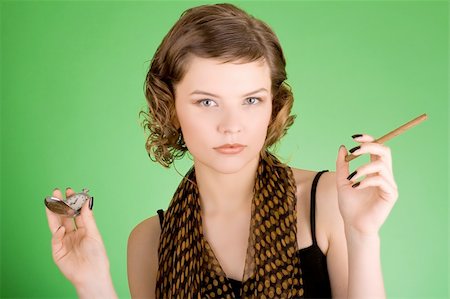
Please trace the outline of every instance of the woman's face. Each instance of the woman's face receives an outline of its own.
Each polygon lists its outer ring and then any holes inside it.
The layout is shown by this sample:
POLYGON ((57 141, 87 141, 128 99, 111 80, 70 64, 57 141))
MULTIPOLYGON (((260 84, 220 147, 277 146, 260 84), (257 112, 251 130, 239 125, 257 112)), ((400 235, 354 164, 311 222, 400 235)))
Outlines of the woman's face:
POLYGON ((196 164, 212 168, 216 171, 223 173, 234 173, 255 159, 259 159, 259 154, 264 144, 272 110, 272 102, 270 70, 266 63, 260 61, 242 64, 232 63, 222 63, 217 60, 196 57, 192 57, 183 78, 175 87, 175 101, 176 111, 186 145, 196 164), (230 154, 214 149, 225 144, 240 144, 245 146, 239 153, 230 154))

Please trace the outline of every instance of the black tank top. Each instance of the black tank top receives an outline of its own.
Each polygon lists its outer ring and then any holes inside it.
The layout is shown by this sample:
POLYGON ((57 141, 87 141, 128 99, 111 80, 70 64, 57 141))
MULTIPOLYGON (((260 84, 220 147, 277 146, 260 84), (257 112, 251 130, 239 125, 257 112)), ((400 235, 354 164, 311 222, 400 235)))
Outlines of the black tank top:
MULTIPOLYGON (((323 170, 317 173, 313 181, 311 190, 310 219, 312 240, 313 244, 311 246, 298 250, 297 254, 301 262, 302 275, 304 292, 304 298, 331 298, 331 291, 328 271, 326 257, 322 252, 317 243, 315 231, 315 201, 317 184, 321 175, 329 170, 323 170)), ((228 278, 233 288, 236 298, 240 298, 241 292, 242 282, 234 279, 228 278)), ((160 208, 157 212, 159 217, 161 225, 164 217, 164 211, 160 208)))

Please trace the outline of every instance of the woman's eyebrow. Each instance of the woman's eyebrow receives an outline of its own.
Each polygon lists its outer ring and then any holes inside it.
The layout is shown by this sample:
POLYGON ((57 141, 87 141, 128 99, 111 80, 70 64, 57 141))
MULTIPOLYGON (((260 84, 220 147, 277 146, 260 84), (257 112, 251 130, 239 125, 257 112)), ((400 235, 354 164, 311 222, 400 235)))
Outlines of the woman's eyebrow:
MULTIPOLYGON (((220 96, 204 91, 198 90, 194 90, 190 95, 198 94, 201 95, 205 95, 213 97, 220 98, 220 96)), ((243 95, 243 97, 245 97, 259 92, 262 91, 268 92, 266 88, 261 88, 243 95)))

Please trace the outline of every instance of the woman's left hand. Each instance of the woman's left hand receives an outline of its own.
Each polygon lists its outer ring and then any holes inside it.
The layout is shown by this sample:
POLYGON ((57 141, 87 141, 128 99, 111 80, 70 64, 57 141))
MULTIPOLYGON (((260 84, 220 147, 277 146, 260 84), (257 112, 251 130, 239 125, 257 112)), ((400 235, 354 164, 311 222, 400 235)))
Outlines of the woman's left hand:
POLYGON ((392 164, 392 160, 390 148, 382 144, 374 143, 374 138, 364 133, 363 136, 355 139, 355 141, 360 142, 360 148, 352 153, 358 155, 366 153, 370 153, 370 163, 361 166, 354 170, 357 172, 349 179, 349 162, 344 161, 348 151, 343 145, 339 149, 338 156, 336 162, 336 180, 338 195, 339 208, 345 224, 346 228, 350 228, 364 234, 377 234, 380 228, 389 214, 398 197, 398 192, 396 183, 393 176, 392 164), (356 182, 360 180, 359 184, 356 182))

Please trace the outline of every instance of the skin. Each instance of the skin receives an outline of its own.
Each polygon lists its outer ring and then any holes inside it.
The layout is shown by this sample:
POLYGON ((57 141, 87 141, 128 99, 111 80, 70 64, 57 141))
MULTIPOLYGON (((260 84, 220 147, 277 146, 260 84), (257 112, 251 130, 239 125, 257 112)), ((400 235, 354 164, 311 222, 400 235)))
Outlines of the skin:
MULTIPOLYGON (((103 241, 95 222, 93 212, 89 207, 89 202, 86 202, 82 208, 80 215, 73 220, 73 218, 62 217, 52 212, 46 207, 45 208, 49 226, 52 236, 51 244, 53 260, 63 274, 75 287, 80 298, 117 298, 113 285, 109 269, 109 263, 103 241)), ((53 196, 62 199, 62 192, 56 187, 53 192, 53 196)), ((67 198, 75 193, 71 188, 67 188, 65 193, 67 198)))
POLYGON ((195 57, 190 61, 189 70, 182 80, 175 88, 176 102, 176 111, 186 144, 193 158, 201 199, 202 208, 206 211, 206 216, 225 213, 232 214, 240 211, 243 205, 247 206, 251 202, 253 185, 260 151, 264 143, 272 111, 270 70, 266 63, 256 62, 248 64, 235 64, 229 63, 223 64, 218 61, 195 57), (228 144, 238 143, 244 145, 245 149, 239 155, 229 155, 220 153, 213 148, 228 144), (191 94, 197 91, 204 91, 217 96, 201 94, 191 94), (255 93, 248 94, 257 90, 262 90, 255 93))
MULTIPOLYGON (((252 193, 259 154, 265 139, 272 109, 269 68, 264 61, 240 64, 232 63, 221 64, 216 60, 193 57, 187 72, 175 88, 177 117, 187 146, 193 158, 201 200, 204 234, 228 277, 242 280, 249 229, 252 193), (226 143, 241 143, 247 147, 237 155, 223 155, 213 148, 226 143), (192 94, 197 89, 209 94, 192 94), (256 93, 248 93, 260 89, 267 89, 256 93)), ((349 163, 344 160, 347 150, 342 145, 338 151, 336 161, 336 172, 328 172, 322 175, 317 188, 316 236, 320 249, 326 254, 333 298, 385 298, 381 271, 378 232, 398 197, 397 187, 393 175, 390 148, 373 142, 373 137, 365 134, 355 140, 362 147, 353 154, 370 154, 370 162, 358 168, 355 176, 349 181, 349 163), (357 188, 351 186, 357 181, 362 181, 357 188)), ((95 292, 115 295, 110 279, 106 254, 91 211, 83 207, 81 227, 85 222, 86 234, 79 233, 80 244, 90 244, 83 247, 70 245, 69 241, 74 231, 70 223, 57 217, 47 210, 52 239, 54 259, 57 265, 75 286, 80 296, 94 297, 95 292), (69 271, 80 264, 80 256, 92 256, 92 250, 103 258, 93 258, 92 262, 104 261, 95 268, 80 267, 75 274, 69 271), (106 277, 102 283, 97 279, 95 284, 77 278, 92 275, 97 271, 106 277), (66 229, 55 232, 61 223, 66 229)), ((159 218, 155 215, 137 225, 131 233, 128 242, 128 280, 132 298, 154 298, 158 261, 157 251, 160 233, 159 218)), ((297 186, 297 238, 299 249, 312 245, 309 223, 309 195, 315 171, 292 168, 297 186)), ((61 194, 54 192, 54 196, 61 198, 61 194)), ((67 196, 74 190, 69 189, 67 196)))

